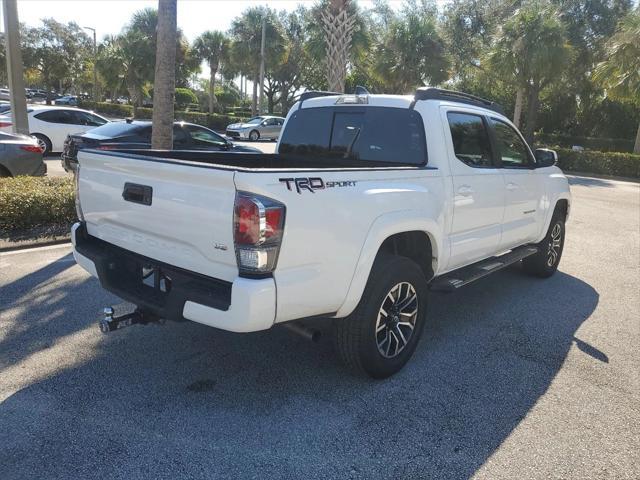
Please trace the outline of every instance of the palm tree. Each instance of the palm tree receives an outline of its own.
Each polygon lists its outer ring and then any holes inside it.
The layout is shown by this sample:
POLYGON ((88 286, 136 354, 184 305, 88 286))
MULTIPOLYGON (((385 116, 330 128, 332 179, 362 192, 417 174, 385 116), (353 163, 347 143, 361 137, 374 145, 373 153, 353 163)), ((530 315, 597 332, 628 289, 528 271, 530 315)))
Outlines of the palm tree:
POLYGON ((448 64, 443 41, 437 30, 437 12, 428 10, 427 6, 408 2, 399 15, 384 11, 378 34, 379 40, 372 58, 374 77, 385 92, 405 94, 409 93, 418 86, 439 84, 448 78, 448 64))
POLYGON ((229 49, 229 40, 223 32, 217 31, 206 31, 197 38, 194 43, 194 48, 196 55, 208 63, 210 70, 209 93, 209 112, 213 114, 217 101, 214 91, 215 85, 215 77, 222 61, 223 64, 228 57, 229 49))
POLYGON ((321 10, 322 25, 325 37, 327 80, 329 90, 343 93, 345 88, 345 82, 347 74, 347 67, 349 60, 349 55, 356 19, 355 15, 350 15, 348 9, 350 0, 329 0, 327 7, 321 10))
POLYGON ((177 0, 159 0, 157 31, 157 44, 154 89, 154 103, 152 119, 152 149, 171 149, 173 144, 174 99, 175 93, 175 69, 177 26, 177 0))
POLYGON ((548 2, 532 2, 516 11, 512 17, 506 21, 495 38, 487 59, 489 69, 500 74, 508 83, 512 83, 516 89, 516 105, 514 113, 514 124, 518 125, 520 114, 525 97, 527 101, 527 113, 524 134, 528 141, 532 142, 536 124, 541 91, 560 76, 563 66, 570 56, 570 49, 566 41, 565 28, 559 18, 557 11, 548 2))
MULTIPOLYGON (((594 77, 606 90, 607 96, 617 100, 633 102, 640 108, 640 6, 634 11, 629 13, 620 23, 615 34, 611 38, 607 45, 605 60, 596 66, 594 77)), ((634 145, 634 153, 640 153, 640 126, 639 124, 634 145)))
POLYGON ((262 32, 262 18, 266 19, 265 67, 268 71, 279 62, 285 50, 285 40, 280 22, 274 11, 266 7, 253 7, 244 11, 241 16, 234 19, 230 32, 232 37, 231 52, 230 56, 233 60, 229 70, 250 75, 253 85, 252 111, 254 115, 257 111, 257 102, 259 82, 260 62, 260 52, 262 32))

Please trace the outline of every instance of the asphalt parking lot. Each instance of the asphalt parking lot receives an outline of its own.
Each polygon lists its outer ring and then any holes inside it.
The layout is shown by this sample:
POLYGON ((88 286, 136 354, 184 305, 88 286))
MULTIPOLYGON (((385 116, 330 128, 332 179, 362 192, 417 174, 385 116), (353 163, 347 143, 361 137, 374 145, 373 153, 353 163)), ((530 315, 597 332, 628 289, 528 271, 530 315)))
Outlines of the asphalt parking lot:
MULTIPOLYGON (((44 158, 47 165, 47 175, 51 177, 58 177, 67 175, 62 166, 60 160, 60 153, 54 153, 44 158)), ((255 142, 247 141, 234 141, 234 142, 242 145, 251 146, 259 149, 265 153, 275 153, 276 142, 270 141, 259 141, 255 142)))
POLYGON ((222 332, 194 323, 171 323, 164 326, 133 327, 105 336, 97 330, 97 312, 107 305, 128 309, 74 263, 68 245, 0 255, 0 479, 266 478, 501 479, 639 479, 640 423, 640 184, 572 176, 573 205, 560 272, 547 281, 527 277, 517 268, 503 271, 451 295, 431 295, 429 325, 412 361, 399 375, 381 382, 351 376, 333 355, 328 324, 320 324, 326 336, 316 345, 279 329, 244 335, 222 332))

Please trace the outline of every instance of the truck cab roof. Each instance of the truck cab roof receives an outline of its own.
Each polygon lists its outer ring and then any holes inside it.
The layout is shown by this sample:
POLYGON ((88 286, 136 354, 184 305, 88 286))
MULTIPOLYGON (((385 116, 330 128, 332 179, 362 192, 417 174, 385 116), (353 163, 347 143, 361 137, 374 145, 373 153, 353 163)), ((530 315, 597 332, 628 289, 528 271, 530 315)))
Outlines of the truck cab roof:
POLYGON ((341 104, 346 105, 365 105, 398 108, 413 108, 417 102, 424 101, 437 102, 444 105, 461 105, 477 107, 504 117, 504 108, 496 102, 462 92, 431 87, 419 87, 413 95, 370 94, 362 87, 357 87, 355 94, 345 94, 334 92, 319 92, 313 91, 303 93, 300 98, 299 108, 327 107, 341 104))

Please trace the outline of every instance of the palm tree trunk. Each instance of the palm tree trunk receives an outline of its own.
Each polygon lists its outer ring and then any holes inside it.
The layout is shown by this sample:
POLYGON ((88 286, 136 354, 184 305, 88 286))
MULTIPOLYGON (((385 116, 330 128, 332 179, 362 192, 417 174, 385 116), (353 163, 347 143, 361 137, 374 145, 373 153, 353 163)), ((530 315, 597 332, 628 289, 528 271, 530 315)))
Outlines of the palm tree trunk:
POLYGON ((514 112, 513 117, 513 122, 516 128, 520 128, 520 122, 525 93, 524 88, 518 86, 516 96, 514 112))
POLYGON ((154 96, 152 122, 152 149, 173 149, 173 133, 175 86, 176 33, 177 29, 177 0, 159 0, 158 9, 157 43, 154 88, 154 96))
POLYGON ((534 137, 534 133, 537 121, 538 108, 539 104, 539 86, 535 84, 530 86, 525 132, 524 133, 525 138, 529 145, 533 145, 534 137))
POLYGON ((330 2, 326 10, 321 10, 322 26, 325 36, 327 79, 329 90, 343 93, 344 91, 347 72, 347 67, 353 32, 356 20, 355 16, 349 15, 347 10, 348 0, 335 0, 330 2))
POLYGON ((252 107, 252 116, 256 116, 257 114, 257 106, 258 90, 259 76, 260 75, 256 74, 253 79, 253 86, 252 107))
POLYGON ((268 112, 269 114, 273 114, 274 108, 274 97, 275 93, 274 91, 270 91, 266 93, 267 98, 268 112))
POLYGON ((633 153, 640 154, 640 125, 639 123, 636 136, 633 153))
POLYGON ((214 109, 217 104, 217 99, 215 96, 215 76, 218 70, 211 68, 210 71, 209 95, 209 113, 214 113, 214 109))

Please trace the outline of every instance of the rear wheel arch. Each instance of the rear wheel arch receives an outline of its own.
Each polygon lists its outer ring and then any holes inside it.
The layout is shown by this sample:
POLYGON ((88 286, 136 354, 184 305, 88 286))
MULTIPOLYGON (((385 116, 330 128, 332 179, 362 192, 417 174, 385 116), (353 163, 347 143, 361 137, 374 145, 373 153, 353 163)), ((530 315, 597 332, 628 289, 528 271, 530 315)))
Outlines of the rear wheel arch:
POLYGON ((433 278, 436 267, 437 252, 434 252, 434 243, 429 233, 422 231, 415 230, 397 233, 389 236, 381 244, 376 258, 383 254, 392 254, 408 258, 416 263, 422 271, 427 281, 429 281, 433 278))
POLYGON ((48 154, 52 152, 53 145, 51 139, 47 136, 43 134, 39 133, 33 133, 30 135, 38 139, 38 143, 42 146, 43 144, 45 147, 45 151, 43 152, 43 156, 48 154))
POLYGON ((428 215, 423 212, 408 210, 402 210, 387 213, 377 218, 372 224, 367 234, 348 289, 342 304, 338 309, 335 316, 339 318, 346 317, 355 309, 361 298, 376 261, 382 254, 397 251, 399 255, 410 259, 419 266, 427 282, 438 272, 438 259, 442 252, 440 225, 428 215))
POLYGON ((569 212, 569 201, 566 199, 559 199, 556 203, 556 204, 553 215, 555 216, 560 214, 565 221, 567 217, 569 212))
POLYGON ((2 165, 0 165, 0 178, 5 178, 12 177, 12 175, 10 171, 5 167, 2 165))

